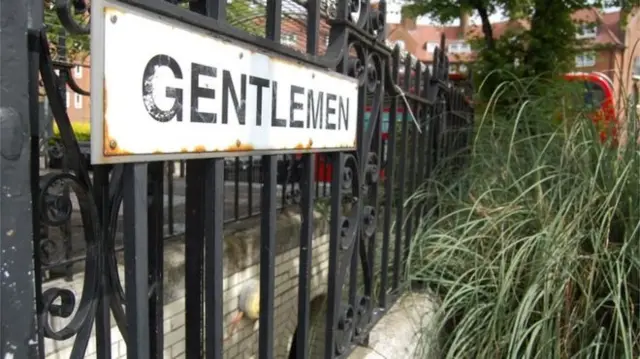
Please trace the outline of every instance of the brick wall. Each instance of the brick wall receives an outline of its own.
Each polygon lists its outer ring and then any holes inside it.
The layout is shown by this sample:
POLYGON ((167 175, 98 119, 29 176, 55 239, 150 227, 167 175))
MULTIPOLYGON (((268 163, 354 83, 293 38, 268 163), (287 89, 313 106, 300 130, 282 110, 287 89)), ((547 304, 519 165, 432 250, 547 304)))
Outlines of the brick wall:
MULTIPOLYGON (((294 213, 279 215, 277 226, 277 245, 275 279, 275 329, 274 358, 287 358, 297 323, 297 290, 299 259, 299 240, 300 216, 294 213)), ((224 296, 225 334, 229 322, 237 309, 239 292, 248 281, 259 278, 259 219, 253 219, 226 226, 224 240, 224 296)), ((185 357, 184 239, 165 243, 164 318, 164 358, 181 358, 185 357)), ((329 241, 326 220, 318 213, 314 225, 313 254, 311 276, 312 353, 320 353, 321 348, 323 339, 323 331, 316 328, 325 320, 322 312, 327 282, 329 241)), ((244 318, 232 337, 224 343, 225 358, 257 358, 258 338, 258 324, 244 318)), ((74 338, 63 341, 45 339, 46 359, 69 359, 74 338)), ((43 290, 54 287, 71 289, 76 295, 76 303, 80 301, 84 275, 75 275, 73 282, 58 280, 45 283, 43 290)), ((111 324, 112 358, 126 358, 126 345, 112 317, 111 324)), ((96 349, 93 336, 87 349, 85 358, 94 358, 96 349)), ((72 318, 55 318, 53 328, 59 330, 72 318)), ((118 260, 121 279, 124 283, 124 271, 121 253, 118 260)))

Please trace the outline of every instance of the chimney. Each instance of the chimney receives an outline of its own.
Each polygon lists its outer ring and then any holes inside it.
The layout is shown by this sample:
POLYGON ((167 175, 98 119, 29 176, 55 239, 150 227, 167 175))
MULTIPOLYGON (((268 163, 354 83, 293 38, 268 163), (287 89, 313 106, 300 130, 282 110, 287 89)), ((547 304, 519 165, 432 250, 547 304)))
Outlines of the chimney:
POLYGON ((407 30, 414 30, 416 27, 416 19, 405 15, 403 15, 402 18, 401 23, 403 27, 407 30))
POLYGON ((468 30, 469 23, 469 19, 470 15, 468 10, 462 10, 460 16, 459 37, 461 38, 465 38, 468 30))

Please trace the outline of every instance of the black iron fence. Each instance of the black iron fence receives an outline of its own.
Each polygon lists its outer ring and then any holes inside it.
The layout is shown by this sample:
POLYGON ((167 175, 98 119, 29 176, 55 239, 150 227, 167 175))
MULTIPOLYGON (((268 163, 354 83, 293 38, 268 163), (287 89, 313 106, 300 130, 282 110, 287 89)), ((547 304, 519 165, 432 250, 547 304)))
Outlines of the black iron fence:
POLYGON ((67 86, 84 97, 91 94, 74 81, 65 51, 65 34, 89 36, 89 2, 85 0, 60 0, 53 3, 40 0, 4 0, 0 11, 2 144, 1 171, 2 283, 2 357, 46 357, 45 338, 55 341, 74 340, 70 358, 84 358, 94 327, 97 358, 112 358, 110 323, 114 319, 127 345, 127 358, 160 358, 163 350, 163 263, 164 239, 171 236, 185 242, 185 276, 186 358, 223 358, 222 237, 225 223, 260 216, 260 273, 259 358, 274 358, 274 280, 276 212, 288 207, 299 211, 303 221, 299 235, 298 320, 289 358, 309 358, 311 245, 314 209, 322 196, 328 201, 330 249, 323 358, 345 358, 356 345, 367 343, 369 330, 403 292, 405 274, 403 264, 422 211, 412 210, 407 200, 440 165, 463 170, 474 119, 468 86, 453 86, 448 78, 448 57, 436 48, 432 70, 385 42, 385 2, 343 0, 302 2, 277 0, 267 2, 208 0, 189 1, 113 0, 114 5, 124 4, 208 31, 228 40, 270 52, 303 65, 327 68, 359 80, 356 149, 336 152, 300 151, 296 153, 112 165, 91 165, 88 158, 90 145, 74 134, 65 98, 67 86), (71 279, 76 270, 82 270, 83 291, 79 298, 70 289, 43 286, 43 282, 56 275, 71 279), (54 14, 63 31, 53 44, 44 25, 47 14, 54 14), (118 271, 116 251, 124 250, 125 290, 118 271), (51 115, 60 133, 53 137, 44 112, 51 115), (68 319, 61 329, 51 324, 52 318, 68 319), (45 169, 39 167, 43 155, 47 157, 45 169))

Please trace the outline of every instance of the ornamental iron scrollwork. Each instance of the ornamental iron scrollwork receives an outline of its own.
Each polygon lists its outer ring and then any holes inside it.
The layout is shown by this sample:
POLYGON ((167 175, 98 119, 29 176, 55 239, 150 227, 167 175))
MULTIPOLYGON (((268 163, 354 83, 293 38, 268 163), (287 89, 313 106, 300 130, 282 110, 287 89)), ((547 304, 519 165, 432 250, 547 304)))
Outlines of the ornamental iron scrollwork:
MULTIPOLYGON (((331 218, 338 238, 331 244, 338 247, 335 274, 329 281, 334 290, 334 317, 330 319, 333 358, 346 357, 353 345, 366 342, 367 334, 377 319, 375 312, 378 293, 374 293, 375 235, 379 232, 382 213, 379 203, 378 188, 382 181, 381 171, 387 169, 388 159, 382 152, 382 121, 386 101, 392 98, 412 114, 407 126, 415 126, 417 131, 431 132, 430 108, 452 90, 448 87, 449 61, 444 49, 444 41, 434 50, 432 71, 420 61, 385 42, 385 3, 373 4, 367 0, 328 0, 320 2, 322 17, 330 26, 328 50, 316 59, 319 63, 356 79, 359 87, 359 109, 357 150, 328 154, 334 163, 334 184, 338 198, 333 198, 332 212, 340 214, 331 218), (411 72, 410 83, 399 83, 400 66, 411 72), (365 127, 362 108, 369 107, 369 123, 365 127), (342 299, 348 283, 348 300, 342 299), (362 289, 351 288, 360 283, 362 289)), ((78 297, 71 290, 63 288, 47 288, 39 296, 39 319, 43 336, 55 340, 65 340, 75 336, 72 358, 82 357, 87 347, 97 313, 97 305, 106 291, 110 295, 109 308, 125 341, 132 342, 127 333, 125 303, 125 294, 119 274, 115 247, 118 216, 123 200, 123 167, 118 165, 111 168, 105 198, 97 198, 94 182, 89 174, 88 164, 73 131, 61 91, 68 87, 77 94, 91 96, 73 79, 70 63, 52 61, 47 34, 43 30, 30 35, 40 51, 39 69, 41 80, 59 131, 59 140, 44 139, 42 143, 50 157, 65 160, 69 170, 58 173, 48 173, 40 178, 37 205, 41 226, 60 227, 69 222, 76 208, 80 212, 86 253, 82 294, 78 297), (52 318, 64 318, 67 324, 59 330, 52 325, 52 318), (71 200, 67 190, 77 198, 77 204, 71 200)), ((64 28, 71 34, 86 35, 90 34, 90 2, 83 0, 55 0, 55 11, 64 28)), ((299 170, 300 164, 295 156, 286 156, 287 174, 282 184, 285 189, 283 201, 287 204, 304 203, 301 190, 291 175, 299 170)), ((45 236, 39 243, 38 254, 42 265, 49 265, 59 260, 55 255, 63 250, 63 244, 45 236)), ((294 1, 307 6, 307 1, 294 1)))

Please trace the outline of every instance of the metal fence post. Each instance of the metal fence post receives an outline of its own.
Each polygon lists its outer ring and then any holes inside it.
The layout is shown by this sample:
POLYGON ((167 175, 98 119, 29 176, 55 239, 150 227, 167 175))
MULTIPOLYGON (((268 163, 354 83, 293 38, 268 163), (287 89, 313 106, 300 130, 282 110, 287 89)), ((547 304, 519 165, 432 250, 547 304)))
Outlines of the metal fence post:
POLYGON ((0 42, 2 49, 0 56, 0 191, 0 320, 1 330, 0 334, 1 350, 0 355, 4 358, 35 358, 37 343, 36 337, 35 314, 33 256, 32 200, 30 174, 29 101, 28 76, 27 3, 23 0, 3 0, 0 6, 0 42))

